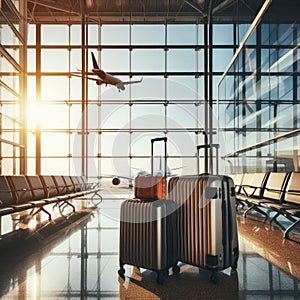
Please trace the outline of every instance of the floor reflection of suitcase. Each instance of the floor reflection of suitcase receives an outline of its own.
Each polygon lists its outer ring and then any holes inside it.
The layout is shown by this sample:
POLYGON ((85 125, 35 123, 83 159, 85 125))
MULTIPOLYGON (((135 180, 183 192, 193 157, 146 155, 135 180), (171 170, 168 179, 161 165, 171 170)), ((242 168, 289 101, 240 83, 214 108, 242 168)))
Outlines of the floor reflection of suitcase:
POLYGON ((176 201, 179 207, 177 211, 178 225, 178 260, 198 267, 212 270, 211 281, 217 282, 217 271, 231 267, 236 270, 239 252, 236 219, 235 212, 235 200, 234 185, 232 179, 226 176, 202 175, 198 176, 190 176, 174 177, 169 180, 169 199, 176 201))
POLYGON ((126 264, 155 271, 157 272, 157 282, 161 284, 170 267, 172 267, 174 273, 179 273, 179 268, 177 265, 177 235, 176 212, 176 206, 175 202, 167 200, 148 201, 144 201, 137 199, 130 199, 123 202, 121 206, 120 235, 119 257, 120 263, 120 267, 118 274, 123 278, 125 274, 124 264, 126 264))

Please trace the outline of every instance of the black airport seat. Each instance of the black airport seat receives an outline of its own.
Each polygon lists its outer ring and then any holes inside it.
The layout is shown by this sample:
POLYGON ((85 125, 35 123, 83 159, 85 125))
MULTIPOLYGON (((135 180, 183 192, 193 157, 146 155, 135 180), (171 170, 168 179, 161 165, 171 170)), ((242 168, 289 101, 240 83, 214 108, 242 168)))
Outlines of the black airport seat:
POLYGON ((44 187, 46 194, 46 196, 49 202, 53 202, 58 201, 58 192, 53 177, 50 175, 41 175, 39 176, 44 187))
POLYGON ((62 176, 64 182, 67 190, 67 193, 75 193, 75 187, 71 178, 71 176, 63 175, 65 176, 62 176))
POLYGON ((55 175, 53 176, 52 176, 54 180, 58 194, 58 196, 62 196, 67 194, 68 192, 68 191, 67 187, 63 178, 63 176, 59 175, 55 175))
POLYGON ((76 176, 70 176, 70 177, 72 181, 74 186, 75 192, 80 192, 81 190, 81 184, 78 177, 76 176))
POLYGON ((275 216, 274 219, 280 214, 284 216, 293 223, 286 229, 284 233, 284 237, 289 238, 290 232, 296 228, 300 223, 300 172, 292 172, 289 177, 284 191, 284 195, 281 204, 270 204, 268 207, 274 210, 279 214, 275 216))
POLYGON ((27 181, 24 175, 14 175, 10 176, 6 176, 10 187, 10 189, 15 200, 16 205, 18 206, 18 210, 21 209, 23 210, 27 208, 31 208, 33 205, 29 202, 31 201, 33 196, 27 181))
POLYGON ((29 202, 31 202, 33 201, 35 205, 41 204, 40 205, 47 203, 47 194, 40 177, 37 175, 29 175, 25 177, 27 181, 32 194, 32 201, 29 202))
POLYGON ((84 176, 46 175, 0 175, 0 217, 6 215, 31 209, 30 216, 34 216, 38 212, 43 211, 49 215, 49 220, 51 220, 51 215, 44 207, 45 205, 52 204, 58 205, 61 213, 66 205, 71 207, 75 213, 75 206, 68 201, 88 194, 92 194, 91 200, 96 196, 102 200, 102 198, 99 194, 100 188, 96 185, 89 184, 84 176))
POLYGON ((0 175, 0 208, 5 207, 12 205, 16 205, 16 200, 13 196, 13 194, 11 188, 7 179, 7 177, 2 175, 1 177, 0 175))
POLYGON ((255 173, 255 176, 252 178, 258 183, 262 183, 261 188, 257 192, 256 198, 250 197, 245 201, 249 204, 249 208, 244 212, 244 217, 252 209, 257 211, 264 215, 266 219, 270 216, 268 214, 260 209, 260 207, 265 207, 267 208, 274 203, 281 204, 282 200, 284 187, 289 173, 283 172, 270 172, 265 179, 259 179, 258 175, 263 173, 255 173), (258 196, 259 192, 262 195, 258 196))

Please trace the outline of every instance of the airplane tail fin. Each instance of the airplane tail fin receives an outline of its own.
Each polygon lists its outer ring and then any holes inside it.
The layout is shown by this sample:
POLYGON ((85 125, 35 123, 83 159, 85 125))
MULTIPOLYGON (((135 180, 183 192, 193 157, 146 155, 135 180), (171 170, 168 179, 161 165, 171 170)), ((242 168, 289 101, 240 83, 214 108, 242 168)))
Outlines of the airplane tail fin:
POLYGON ((99 69, 99 67, 96 59, 93 52, 90 54, 92 55, 93 67, 95 69, 99 69))

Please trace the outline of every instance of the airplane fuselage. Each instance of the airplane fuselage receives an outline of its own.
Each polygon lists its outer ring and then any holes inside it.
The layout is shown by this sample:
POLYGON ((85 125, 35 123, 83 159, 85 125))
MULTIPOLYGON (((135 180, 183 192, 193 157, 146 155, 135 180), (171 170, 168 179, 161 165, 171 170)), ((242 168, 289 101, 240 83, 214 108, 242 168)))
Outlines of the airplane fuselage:
POLYGON ((98 85, 103 84, 116 86, 119 90, 125 90, 125 87, 122 81, 116 77, 99 69, 92 69, 92 72, 100 78, 97 82, 98 85))

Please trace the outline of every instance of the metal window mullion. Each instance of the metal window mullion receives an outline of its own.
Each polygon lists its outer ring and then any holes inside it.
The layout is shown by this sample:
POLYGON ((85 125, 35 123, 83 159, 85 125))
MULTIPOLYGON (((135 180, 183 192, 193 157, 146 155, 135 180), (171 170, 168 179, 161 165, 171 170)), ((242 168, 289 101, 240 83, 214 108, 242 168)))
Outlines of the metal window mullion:
POLYGON ((85 88, 86 80, 84 75, 85 69, 85 15, 84 10, 81 15, 81 61, 82 59, 81 66, 82 73, 81 84, 81 89, 82 87, 81 96, 81 115, 82 113, 81 120, 81 175, 86 175, 85 162, 85 125, 86 127, 85 118, 85 88))
MULTIPOLYGON (((133 107, 131 95, 131 88, 130 91, 130 95, 128 104, 129 106, 129 143, 128 147, 129 151, 128 150, 129 162, 129 169, 130 167, 129 173, 131 176, 132 158, 132 132, 133 134, 132 127, 132 107, 133 107)), ((132 47, 132 25, 130 22, 129 29, 129 70, 130 74, 132 70, 132 50, 131 45, 132 47)))
MULTIPOLYGON (((36 27, 36 99, 37 105, 41 105, 41 24, 37 24, 36 27)), ((39 175, 41 174, 41 131, 40 124, 38 124, 37 123, 35 135, 36 133, 36 157, 35 161, 36 165, 36 174, 39 175)))
MULTIPOLYGON (((89 152, 89 112, 88 103, 89 95, 88 84, 88 80, 89 79, 85 78, 85 126, 85 156, 86 154, 85 160, 86 177, 89 178, 89 164, 88 160, 89 152)), ((85 66, 85 72, 89 70, 87 68, 88 66, 88 53, 87 42, 88 38, 89 26, 86 20, 87 17, 85 16, 85 36, 84 40, 85 66)))
MULTIPOLYGON (((261 47, 260 47, 262 42, 261 33, 262 32, 261 28, 261 24, 260 23, 257 27, 256 32, 256 46, 257 44, 256 51, 256 73, 253 75, 257 77, 256 78, 255 82, 256 86, 255 88, 256 94, 256 128, 261 128, 262 126, 262 117, 260 113, 257 113, 262 110, 261 101, 261 84, 259 84, 261 81, 261 47)), ((261 139, 261 133, 257 131, 256 136, 256 140, 258 143, 261 139)), ((261 157, 262 152, 260 151, 262 150, 258 150, 257 153, 257 157, 261 157)), ((258 161, 257 165, 260 165, 258 161)))
MULTIPOLYGON (((68 166, 68 173, 71 174, 71 155, 72 157, 71 148, 71 130, 70 132, 71 126, 71 77, 69 77, 68 84, 68 100, 67 104, 68 106, 68 134, 69 132, 68 139, 68 151, 69 155, 68 166)), ((68 70, 70 74, 71 72, 71 49, 69 46, 68 50, 69 48, 68 54, 69 52, 68 59, 68 70)), ((70 47, 71 45, 71 25, 69 25, 69 30, 68 43, 70 47)))
MULTIPOLYGON (((99 104, 97 105, 98 113, 98 129, 99 127, 98 134, 98 154, 97 154, 99 158, 97 159, 98 165, 98 171, 97 169, 98 175, 101 175, 102 173, 102 162, 100 156, 101 158, 102 148, 102 107, 101 103, 102 99, 101 89, 101 85, 99 85, 97 89, 98 89, 98 99, 97 99, 99 104)), ((98 24, 98 45, 101 45, 102 47, 102 23, 98 24)), ((98 55, 99 66, 103 65, 102 64, 102 48, 100 48, 100 55, 98 55)))
MULTIPOLYGON (((195 78, 196 82, 196 86, 195 103, 195 126, 196 130, 195 141, 195 145, 198 145, 199 143, 199 101, 200 103, 199 94, 199 75, 195 78)), ((199 23, 197 23, 196 28, 196 43, 198 51, 196 53, 196 71, 198 75, 199 69, 199 23)))

